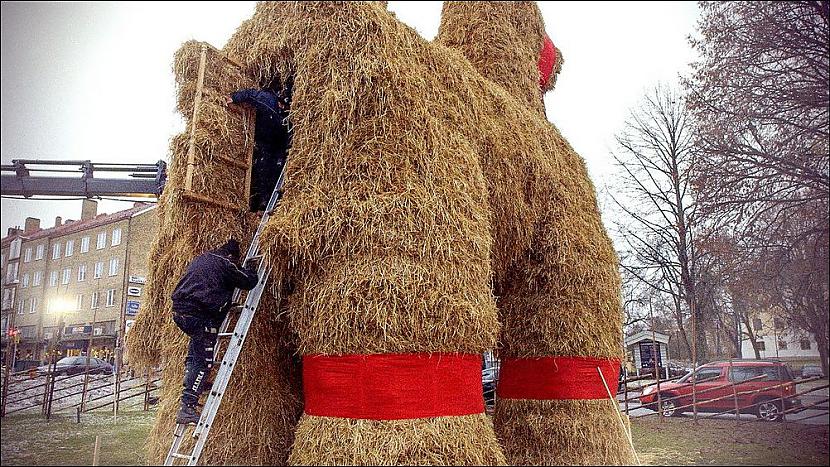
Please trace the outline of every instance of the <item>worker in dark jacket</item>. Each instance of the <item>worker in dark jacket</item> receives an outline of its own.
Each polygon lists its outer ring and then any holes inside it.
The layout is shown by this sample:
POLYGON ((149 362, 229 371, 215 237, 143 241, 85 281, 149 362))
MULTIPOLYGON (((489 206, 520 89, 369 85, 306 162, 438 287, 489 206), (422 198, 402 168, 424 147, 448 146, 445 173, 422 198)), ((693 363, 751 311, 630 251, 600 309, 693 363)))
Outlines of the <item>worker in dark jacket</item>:
POLYGON ((173 318, 178 327, 191 338, 186 359, 181 406, 176 418, 177 423, 198 423, 199 415, 195 409, 204 386, 206 378, 213 364, 213 351, 217 338, 217 332, 226 314, 235 288, 249 290, 255 287, 258 282, 258 275, 254 264, 241 268, 237 266, 240 253, 238 241, 231 239, 218 249, 204 253, 192 261, 173 292, 173 318))
POLYGON ((255 146, 253 158, 250 208, 254 211, 260 211, 265 209, 287 158, 287 152, 291 143, 290 139, 291 134, 288 125, 289 90, 275 92, 268 90, 245 89, 233 93, 228 99, 228 103, 252 105, 256 112, 255 133, 255 146))

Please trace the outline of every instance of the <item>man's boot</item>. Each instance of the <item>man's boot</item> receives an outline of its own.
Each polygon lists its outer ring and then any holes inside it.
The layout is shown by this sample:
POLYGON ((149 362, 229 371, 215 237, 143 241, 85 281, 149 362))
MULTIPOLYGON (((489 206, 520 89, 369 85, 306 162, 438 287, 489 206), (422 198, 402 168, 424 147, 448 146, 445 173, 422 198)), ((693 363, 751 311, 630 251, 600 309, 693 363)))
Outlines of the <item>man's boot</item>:
POLYGON ((176 417, 176 424, 197 424, 200 418, 200 414, 196 412, 195 404, 192 405, 184 402, 181 402, 179 410, 176 417))

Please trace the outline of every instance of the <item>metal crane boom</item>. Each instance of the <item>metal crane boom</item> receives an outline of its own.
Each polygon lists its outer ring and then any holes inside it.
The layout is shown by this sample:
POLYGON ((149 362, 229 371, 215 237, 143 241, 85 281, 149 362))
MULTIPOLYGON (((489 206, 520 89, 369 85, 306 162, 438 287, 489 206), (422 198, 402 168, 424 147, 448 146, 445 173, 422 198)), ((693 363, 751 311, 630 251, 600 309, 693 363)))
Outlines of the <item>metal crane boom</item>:
POLYGON ((0 190, 3 195, 30 197, 45 196, 74 196, 95 197, 110 196, 143 198, 160 196, 166 181, 166 163, 160 160, 154 164, 93 163, 88 160, 40 160, 16 159, 9 165, 0 165, 0 190), (95 173, 127 173, 129 178, 95 178, 95 173), (81 173, 80 177, 67 175, 63 176, 44 176, 40 173, 81 173), (76 166, 71 169, 64 166, 76 166))

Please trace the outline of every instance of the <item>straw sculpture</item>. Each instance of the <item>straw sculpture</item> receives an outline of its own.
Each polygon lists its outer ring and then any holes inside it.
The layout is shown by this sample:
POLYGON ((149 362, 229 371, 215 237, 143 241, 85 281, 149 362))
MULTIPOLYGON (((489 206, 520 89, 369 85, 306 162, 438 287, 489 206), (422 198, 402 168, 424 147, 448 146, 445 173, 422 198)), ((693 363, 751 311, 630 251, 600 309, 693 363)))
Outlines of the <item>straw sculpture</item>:
MULTIPOLYGON (((240 68, 220 75, 208 87, 209 105, 196 124, 202 190, 238 208, 211 207, 180 197, 189 133, 173 139, 173 174, 160 204, 161 232, 152 253, 151 302, 130 333, 131 359, 144 364, 166 361, 163 406, 150 440, 153 460, 159 460, 169 445, 186 344, 170 320, 169 295, 188 260, 232 234, 249 240, 255 220, 245 210, 244 177, 217 155, 243 160, 250 152, 242 115, 221 107, 220 98, 250 81, 263 88, 293 77, 293 143, 289 154, 284 198, 261 238, 273 269, 271 302, 261 309, 219 415, 228 414, 224 425, 213 428, 203 463, 277 463, 286 459, 293 464, 387 464, 630 463, 624 433, 608 399, 524 397, 520 385, 498 401, 494 427, 481 405, 480 354, 499 345, 501 358, 521 363, 539 358, 594 358, 603 370, 619 356, 620 310, 616 257, 599 218, 594 191, 583 162, 544 115, 542 92, 552 88, 562 57, 546 40, 540 13, 532 2, 446 2, 438 38, 430 43, 395 18, 381 2, 276 2, 258 4, 254 16, 239 27, 222 52, 240 68), (391 396, 372 384, 387 381, 391 387, 411 377, 401 371, 427 367, 416 387, 400 386, 391 396), (478 387, 464 393, 442 386, 438 374, 457 375, 460 387, 479 377, 478 387), (551 76, 540 84, 540 52, 554 50, 551 76), (303 358, 304 394, 299 389, 292 351, 303 358), (359 400, 340 400, 357 388, 370 393, 359 400), (395 407, 390 402, 402 396, 412 403, 395 407), (357 378, 347 368, 363 370, 357 378)), ((189 43, 178 53, 176 71, 182 115, 191 119, 197 44, 189 43)), ((228 70, 228 65, 212 64, 205 68, 228 70)))

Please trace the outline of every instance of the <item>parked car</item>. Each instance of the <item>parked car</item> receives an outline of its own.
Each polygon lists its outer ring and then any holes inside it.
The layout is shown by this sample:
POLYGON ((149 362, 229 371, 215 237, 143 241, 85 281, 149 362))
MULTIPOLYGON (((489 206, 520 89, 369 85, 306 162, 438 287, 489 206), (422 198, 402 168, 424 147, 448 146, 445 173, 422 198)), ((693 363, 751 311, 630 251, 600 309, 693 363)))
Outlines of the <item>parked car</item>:
MULTIPOLYGON (((75 357, 64 357, 57 362, 54 368, 50 365, 44 365, 37 367, 37 372, 39 376, 47 375, 53 370, 56 375, 73 375, 83 373, 86 369, 87 357, 83 356, 77 356, 75 357)), ((98 358, 89 357, 89 374, 112 374, 114 368, 110 364, 98 358)))
MULTIPOLYGON (((754 413, 758 418, 770 421, 781 420, 783 411, 801 406, 801 401, 793 396, 796 391, 791 372, 785 364, 775 361, 753 360, 732 360, 706 364, 676 382, 666 382, 660 384, 659 398, 663 415, 669 417, 692 411, 693 395, 693 377, 696 394, 698 412, 726 412, 735 409, 735 393, 737 393, 737 403, 740 413, 754 413)), ((651 385, 644 389, 640 399, 644 407, 657 411, 658 396, 657 385, 651 385)))
POLYGON ((801 374, 801 378, 820 377, 824 376, 821 366, 818 364, 806 364, 802 367, 801 374))
POLYGON ((668 368, 669 368, 669 378, 681 377, 687 375, 691 372, 691 368, 688 367, 676 362, 669 362, 668 368))

